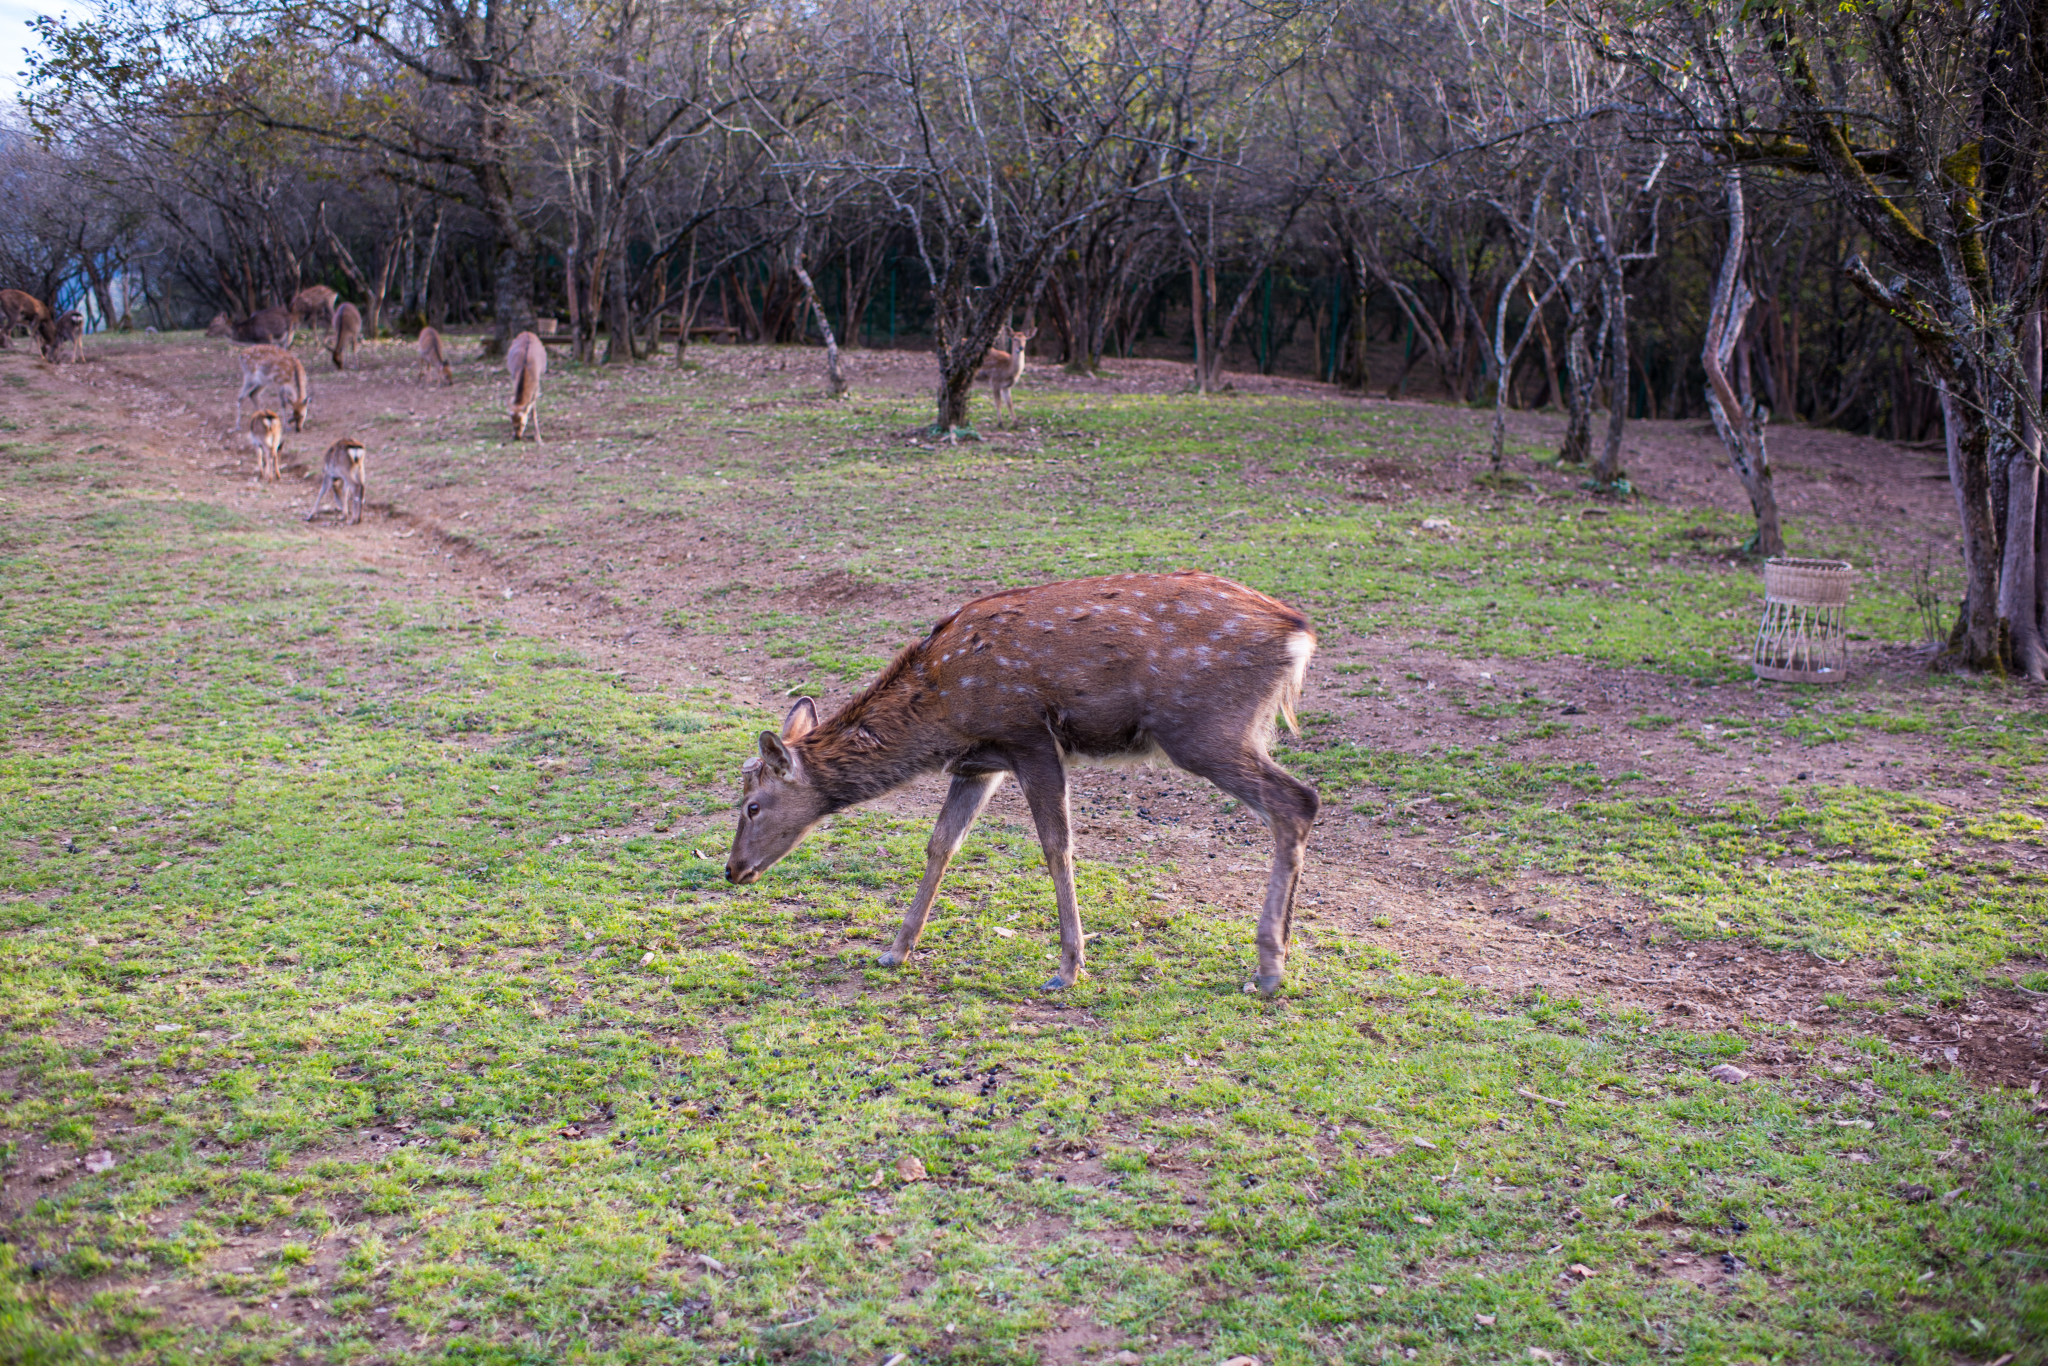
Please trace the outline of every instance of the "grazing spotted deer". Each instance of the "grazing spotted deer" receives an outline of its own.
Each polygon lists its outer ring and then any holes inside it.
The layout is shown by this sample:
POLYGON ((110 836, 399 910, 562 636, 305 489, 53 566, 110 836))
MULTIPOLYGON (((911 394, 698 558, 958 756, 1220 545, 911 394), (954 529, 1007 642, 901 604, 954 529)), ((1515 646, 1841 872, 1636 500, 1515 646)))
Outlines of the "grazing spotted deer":
POLYGON ((362 320, 360 312, 353 304, 344 302, 334 310, 331 357, 336 370, 346 369, 345 358, 352 357, 360 344, 362 332, 362 320))
POLYGON ((48 362, 54 364, 60 361, 68 349, 71 360, 83 362, 84 356, 83 344, 84 322, 82 315, 75 310, 52 319, 36 323, 36 333, 43 357, 48 362))
POLYGON ((1015 414, 1011 391, 1025 369, 1027 343, 1036 333, 1036 328, 1022 331, 1006 326, 998 337, 1010 339, 1009 349, 990 349, 975 376, 987 379, 996 407, 998 421, 1006 412, 1014 422, 1015 414))
POLYGON ((418 341, 418 355, 425 381, 431 385, 434 368, 438 368, 444 384, 452 386, 452 371, 444 356, 441 336, 432 326, 422 328, 418 341))
POLYGON ((1282 983, 1304 850, 1320 804, 1315 791, 1274 764, 1267 753, 1278 715, 1290 728, 1315 640, 1304 614, 1265 595, 1206 573, 1182 571, 1168 574, 1128 574, 1004 591, 971 601, 898 654, 874 683, 823 723, 808 697, 793 705, 779 733, 761 732, 758 755, 745 761, 737 832, 725 869, 732 883, 750 883, 793 849, 822 818, 938 770, 951 774, 951 786, 929 841, 924 876, 882 966, 900 966, 916 946, 946 867, 1006 774, 1015 776, 1029 807, 1054 884, 1061 942, 1060 965, 1048 988, 1071 986, 1084 968, 1084 938, 1074 891, 1067 774, 1072 763, 1165 760, 1216 785, 1263 818, 1276 848, 1257 932, 1258 991, 1271 996, 1282 983))
POLYGON ((257 451, 259 464, 258 477, 262 482, 277 482, 280 478, 279 458, 284 425, 275 411, 261 410, 252 415, 246 427, 245 438, 250 446, 257 451))
POLYGON ((302 431, 309 400, 307 375, 302 363, 286 349, 276 346, 258 345, 251 347, 239 357, 241 377, 237 400, 236 424, 241 425, 243 402, 258 396, 265 386, 275 387, 281 401, 289 407, 293 432, 302 431))
POLYGON ((239 322, 231 321, 225 312, 217 314, 209 325, 206 335, 210 338, 225 338, 244 345, 290 346, 296 326, 292 316, 286 309, 274 307, 262 310, 239 322))
POLYGON ((10 349, 13 335, 17 328, 26 327, 32 336, 41 339, 40 325, 53 322, 52 311, 48 305, 24 291, 13 289, 0 290, 0 349, 10 349))
POLYGON ((291 298, 288 309, 294 321, 313 330, 327 330, 333 322, 338 296, 331 287, 320 285, 302 289, 291 298))
POLYGON ((327 498, 332 495, 341 521, 347 525, 361 522, 365 473, 365 448, 353 438, 344 438, 331 445, 323 456, 319 485, 314 503, 305 520, 315 521, 327 498))
POLYGON ((507 351, 506 366, 515 381, 515 390, 510 409, 514 440, 522 438, 528 425, 532 424, 536 443, 542 444, 537 421, 537 406, 540 390, 540 381, 547 368, 546 347, 537 335, 529 331, 517 334, 507 351))

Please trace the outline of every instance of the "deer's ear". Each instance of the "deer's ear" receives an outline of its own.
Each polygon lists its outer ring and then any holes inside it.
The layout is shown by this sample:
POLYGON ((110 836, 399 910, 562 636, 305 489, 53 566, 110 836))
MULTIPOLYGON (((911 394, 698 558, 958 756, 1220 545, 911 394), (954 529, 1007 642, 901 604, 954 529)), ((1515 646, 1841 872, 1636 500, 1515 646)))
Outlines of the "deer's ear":
POLYGON ((763 767, 780 779, 788 779, 794 771, 794 759, 779 737, 772 731, 764 731, 758 736, 763 767))
POLYGON ((781 732, 781 738, 786 741, 795 741, 801 739, 819 724, 816 709, 812 699, 805 697, 799 699, 786 715, 781 732))

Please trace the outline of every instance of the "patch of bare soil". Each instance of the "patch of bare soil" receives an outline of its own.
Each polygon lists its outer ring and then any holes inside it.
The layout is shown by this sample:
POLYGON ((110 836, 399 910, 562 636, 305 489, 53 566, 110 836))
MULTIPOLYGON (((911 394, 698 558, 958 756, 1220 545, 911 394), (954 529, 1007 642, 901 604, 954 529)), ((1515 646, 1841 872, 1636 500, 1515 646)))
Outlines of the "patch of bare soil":
MULTIPOLYGON (((779 710, 808 665, 737 655, 725 641, 663 625, 664 609, 726 602, 875 613, 874 653, 887 653, 984 586, 879 583, 733 538, 723 510, 681 506, 649 514, 584 506, 577 484, 594 466, 614 461, 704 476, 764 439, 738 415, 749 406, 812 401, 818 387, 816 351, 703 345, 690 355, 735 401, 728 416, 663 425, 622 402, 690 379, 648 366, 541 400, 546 446, 504 444, 506 377, 494 361, 459 359, 455 388, 422 388, 406 343, 366 343, 359 369, 337 376, 315 355, 311 428, 287 440, 288 469, 308 473, 329 440, 356 431, 371 443, 369 506, 361 527, 303 524, 309 483, 255 484, 252 455, 230 441, 235 355, 225 342, 139 345, 106 338, 83 364, 54 367, 17 356, 30 387, 0 392, 0 411, 41 412, 53 399, 92 405, 108 471, 127 488, 236 508, 288 536, 294 556, 365 569, 364 596, 397 604, 443 597, 528 635, 560 642, 641 689, 717 680, 739 699, 779 710), (408 448, 409 433, 467 431, 499 452, 473 484, 408 448)), ((2047 1076, 2041 999, 2001 988, 1925 1018, 1840 1019, 1824 995, 1870 996, 1891 971, 1880 961, 1834 963, 1722 941, 1696 947, 1653 940, 1654 912, 1600 888, 1550 876, 1496 887, 1454 879, 1444 832, 1418 835, 1328 806, 1311 847, 1300 921, 1302 978, 1312 1003, 1317 939, 1333 931, 1385 945, 1409 964, 1513 994, 1534 990, 1635 1004, 1675 1024, 1720 1031, 1753 1021, 1835 1037, 1875 1028, 1939 1066, 1961 1067, 1986 1084, 2019 1084, 2047 1076)), ((1501 743, 1513 759, 1588 760, 1605 772, 1637 769, 1676 795, 1712 799, 1804 781, 1877 783, 1979 813, 1999 799, 1932 735, 1859 733, 1854 743, 1704 759, 1683 732, 1711 722, 1771 723, 1791 714, 1780 692, 1751 684, 1696 687, 1650 671, 1594 667, 1565 656, 1543 661, 1465 659, 1334 629, 1325 634, 1303 708, 1329 714, 1334 735, 1396 751, 1501 743), (1485 696, 1528 695, 1559 702, 1547 737, 1519 739, 1450 700, 1491 685, 1485 696), (1406 681, 1362 698, 1333 669, 1341 661, 1406 681), (1676 723, 1647 733, 1624 723, 1651 709, 1676 723)), ((1171 771, 1079 772, 1073 788, 1079 854, 1153 863, 1170 902, 1254 917, 1271 851, 1262 828, 1206 786, 1171 771)), ((1901 574, 1954 553, 1953 500, 1933 453, 1794 426, 1773 431, 1778 493, 1789 524, 1865 527, 1883 551, 1868 573, 1901 574)), ((1597 521, 1609 507, 1578 489, 1579 473, 1523 466, 1536 491, 1522 495, 1475 492, 1487 414, 1352 396, 1306 381, 1243 376, 1239 392, 1288 392, 1418 414, 1470 441, 1450 455, 1333 457, 1328 466, 1360 496, 1395 504, 1426 496, 1531 499, 1565 517, 1597 521)), ((1747 505, 1709 429, 1698 423, 1632 423, 1624 463, 1640 497, 1670 506, 1742 512, 1747 505)), ((1031 449, 1030 390, 1164 392, 1186 387, 1187 366, 1170 361, 1115 361, 1094 377, 1034 367, 1020 384, 1021 431, 989 434, 1023 453, 1031 449)), ((924 395, 934 379, 929 355, 899 351, 849 354, 856 394, 924 395)), ((1909 648, 1862 648, 1854 667, 1881 686, 1914 687, 1925 659, 1909 648)), ((936 812, 944 785, 931 779, 879 803, 903 815, 936 812)), ((1550 444, 1562 431, 1552 414, 1511 413, 1511 440, 1550 444)), ((668 832, 716 856, 727 834, 722 816, 668 832)), ((1980 856, 2040 868, 2035 846, 1981 840, 1980 856)), ((1028 830, 1024 805, 1007 785, 989 814, 1028 830)), ((1733 550, 1703 532, 1691 554, 1727 559, 1733 550)), ((1618 573, 1585 593, 1641 593, 1618 573)), ((597 835, 652 834, 653 814, 597 835)), ((829 710, 856 686, 834 683, 819 699, 829 710)), ((2013 693, 2014 705, 2043 706, 2039 689, 2013 693)), ((1252 481, 1294 477, 1253 467, 1252 481)))

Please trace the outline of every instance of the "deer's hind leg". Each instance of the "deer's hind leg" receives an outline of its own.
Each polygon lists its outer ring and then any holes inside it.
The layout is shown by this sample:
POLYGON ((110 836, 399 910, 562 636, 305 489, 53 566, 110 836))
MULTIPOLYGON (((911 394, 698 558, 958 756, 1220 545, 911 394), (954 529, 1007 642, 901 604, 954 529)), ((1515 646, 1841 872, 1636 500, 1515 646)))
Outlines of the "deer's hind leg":
POLYGON ((878 960, 882 967, 901 966, 916 947, 943 876, 969 830, 1000 785, 1005 775, 1001 770, 961 773, 955 775, 927 845, 927 869, 891 947, 878 960))
POLYGON ((1258 968, 1255 985, 1262 996, 1272 997, 1282 984, 1291 937, 1293 909, 1306 847, 1321 803, 1314 789, 1277 766, 1260 748, 1249 744, 1220 755, 1201 745, 1168 743, 1162 736, 1161 744, 1176 766, 1205 779, 1251 808, 1267 826, 1274 840, 1274 857, 1256 933, 1258 968))

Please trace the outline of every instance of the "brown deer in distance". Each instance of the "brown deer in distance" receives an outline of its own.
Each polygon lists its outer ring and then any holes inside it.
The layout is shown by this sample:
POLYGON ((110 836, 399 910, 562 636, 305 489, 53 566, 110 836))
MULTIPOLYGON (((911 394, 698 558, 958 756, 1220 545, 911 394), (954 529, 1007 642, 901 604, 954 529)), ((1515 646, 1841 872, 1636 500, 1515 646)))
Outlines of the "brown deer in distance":
POLYGON ((304 520, 309 522, 316 519, 328 497, 332 496, 341 522, 355 525, 361 521, 365 479, 365 448, 353 438, 343 438, 328 448, 323 457, 319 483, 314 504, 304 520))
POLYGON ((537 404, 540 392, 540 382, 546 371, 547 362, 545 345, 537 335, 529 331, 515 336, 507 352, 506 367, 516 383, 510 411, 514 441, 521 439, 531 422, 536 443, 542 444, 537 421, 537 404))
POLYGON ((294 320, 286 309, 274 307, 262 310, 239 322, 232 321, 225 312, 216 315, 209 325, 206 334, 209 338, 225 338, 244 345, 290 346, 295 328, 294 320))
POLYGON ((1015 413, 1011 392, 1025 369, 1027 344, 1036 334, 1036 328, 1021 330, 1006 326, 998 335, 1011 341, 1008 349, 990 349, 975 376, 988 381, 999 421, 1006 412, 1014 423, 1015 413))
POLYGON ((295 323, 306 326, 311 330, 327 330, 333 322, 338 296, 335 290, 328 286, 318 285, 299 290, 290 300, 288 310, 295 323))
POLYGON ((434 370, 438 368, 444 385, 452 386, 452 372, 444 354, 441 335, 432 326, 422 328, 417 345, 420 366, 426 382, 431 385, 434 370))
POLYGON ((309 401, 308 380, 303 364, 287 350, 278 346, 259 345, 251 347, 240 356, 240 383, 237 400, 236 425, 241 426, 243 401, 257 397, 265 386, 275 387, 282 402, 289 406, 292 431, 301 432, 309 401))
POLYGON ((281 479, 279 458, 283 433, 283 425, 276 411, 262 410, 253 414, 246 425, 245 438, 258 455, 258 478, 264 482, 275 482, 281 479))
POLYGON ((48 363, 58 363, 68 348, 71 360, 83 362, 84 357, 83 341, 84 319, 75 309, 51 320, 39 321, 35 329, 43 357, 48 363))
POLYGON ((1060 965, 1048 988, 1072 986, 1084 967, 1084 938, 1074 891, 1067 774, 1070 764, 1163 760, 1211 782, 1262 817, 1276 850, 1257 930, 1258 990, 1270 996, 1281 985, 1302 858, 1320 804, 1315 791, 1274 764, 1267 753, 1278 716, 1294 729, 1294 710, 1316 641, 1303 614, 1265 595, 1206 573, 1184 571, 1168 574, 1129 574, 1003 591, 973 600, 898 654, 873 684, 822 723, 808 697, 791 708, 779 733, 761 732, 758 756, 746 760, 737 830, 725 869, 729 881, 749 884, 784 856, 824 817, 940 770, 952 781, 928 844, 924 876, 882 966, 900 966, 915 948, 947 866, 1006 774, 1015 776, 1030 810, 1054 884, 1061 944, 1060 965))
POLYGON ((50 307, 34 296, 19 289, 0 290, 0 349, 9 349, 16 328, 27 327, 31 335, 41 339, 39 325, 54 322, 50 307))
POLYGON ((362 331, 362 320, 360 312, 353 304, 344 302, 334 310, 331 358, 336 370, 346 369, 345 358, 352 358, 360 343, 362 331))

